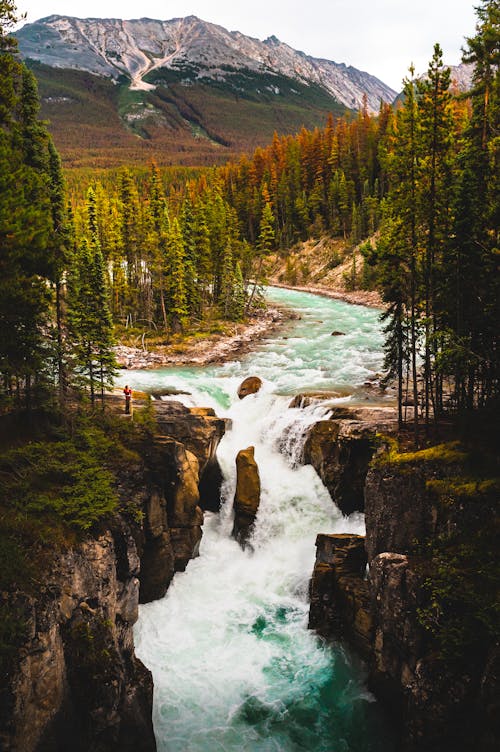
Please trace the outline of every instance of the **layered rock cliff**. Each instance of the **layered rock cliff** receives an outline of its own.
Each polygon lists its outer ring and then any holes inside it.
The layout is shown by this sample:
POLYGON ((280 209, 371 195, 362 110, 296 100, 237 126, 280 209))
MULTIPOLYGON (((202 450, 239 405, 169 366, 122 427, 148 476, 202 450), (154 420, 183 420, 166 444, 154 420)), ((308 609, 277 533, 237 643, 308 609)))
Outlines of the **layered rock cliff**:
POLYGON ((157 430, 161 432, 145 436, 139 450, 117 474, 117 489, 121 501, 119 511, 90 534, 77 538, 55 552, 37 593, 25 594, 19 590, 1 594, 5 611, 22 621, 24 636, 13 658, 0 697, 0 747, 7 752, 53 752, 71 749, 77 752, 152 752, 156 747, 152 724, 152 675, 134 655, 133 626, 138 617, 138 603, 163 597, 175 572, 184 569, 190 559, 197 555, 202 532, 203 512, 199 506, 199 457, 207 465, 213 458, 224 427, 211 417, 193 413, 195 430, 191 436, 186 430, 187 408, 178 430, 174 420, 167 424, 171 435, 164 434, 166 410, 157 405, 157 430), (180 434, 189 446, 196 445, 198 457, 182 442, 171 436, 180 434))
POLYGON ((13 596, 21 608, 28 638, 20 649, 17 665, 2 698, 2 749, 17 752, 71 749, 83 752, 89 750, 137 750, 148 752, 156 749, 152 725, 152 679, 150 673, 134 655, 132 629, 138 614, 140 560, 130 527, 118 517, 111 528, 85 540, 56 556, 47 579, 36 597, 13 596))
POLYGON ((369 663, 371 688, 387 705, 401 729, 401 749, 413 751, 493 750, 498 736, 498 698, 500 654, 495 636, 495 605, 498 576, 494 561, 498 537, 498 489, 496 481, 470 477, 469 456, 453 443, 414 453, 399 454, 391 451, 377 457, 368 471, 365 487, 366 545, 356 536, 318 536, 316 564, 311 585, 310 626, 326 637, 347 640, 369 663), (366 561, 370 571, 366 578, 364 568, 366 561))

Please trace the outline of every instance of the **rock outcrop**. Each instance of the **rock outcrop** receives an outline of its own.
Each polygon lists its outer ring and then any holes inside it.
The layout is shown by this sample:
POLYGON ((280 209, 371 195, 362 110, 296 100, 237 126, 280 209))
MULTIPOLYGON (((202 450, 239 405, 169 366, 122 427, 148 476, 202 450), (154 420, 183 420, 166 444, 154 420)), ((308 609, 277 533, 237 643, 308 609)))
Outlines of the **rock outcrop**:
POLYGON ((493 751, 499 728, 497 700, 500 653, 490 626, 485 630, 475 612, 491 613, 488 598, 494 600, 494 588, 483 572, 480 581, 489 595, 455 592, 474 583, 474 572, 464 573, 471 566, 470 557, 479 557, 476 567, 485 568, 480 556, 492 557, 491 547, 494 535, 487 539, 497 514, 496 481, 472 482, 467 476, 467 458, 451 444, 411 454, 391 453, 377 457, 368 473, 365 486, 366 554, 360 536, 320 535, 317 540, 317 557, 311 587, 310 626, 327 638, 344 638, 368 661, 371 688, 386 704, 396 725, 401 724, 400 749, 410 752, 447 752, 473 749, 493 751), (485 638, 479 639, 470 629, 473 621, 485 638), (369 567, 368 579, 363 572, 366 560, 369 567), (453 608, 464 609, 456 617, 453 608), (449 642, 443 643, 443 633, 449 642))
POLYGON ((259 377, 255 376, 251 376, 244 379, 240 385, 237 392, 239 399, 242 399, 248 395, 256 393, 261 389, 262 385, 262 381, 259 377))
POLYGON ((260 501, 260 478, 257 464, 254 458, 254 447, 250 447, 240 451, 236 457, 237 477, 236 490, 234 500, 234 520, 233 535, 243 547, 247 542, 252 532, 260 501))
POLYGON ((316 561, 310 588, 310 605, 309 628, 314 629, 325 638, 336 638, 345 639, 355 647, 362 656, 366 658, 370 655, 372 636, 372 623, 370 611, 370 594, 365 576, 367 563, 363 537, 358 535, 344 534, 331 535, 319 534, 316 541, 316 561))
POLYGON ((0 687, 0 748, 6 752, 52 752, 69 749, 80 752, 154 752, 156 746, 152 723, 152 675, 134 655, 133 626, 138 617, 138 605, 164 596, 175 571, 180 571, 197 555, 202 534, 203 513, 199 505, 199 468, 215 461, 215 451, 225 426, 211 410, 190 411, 186 408, 162 408, 164 403, 154 403, 159 433, 144 437, 138 454, 132 453, 129 461, 116 470, 120 509, 106 525, 54 554, 37 597, 20 592, 0 593, 4 607, 26 628, 12 657, 7 679, 0 687))
MULTIPOLYGON (((498 704, 491 699, 499 682, 487 668, 496 661, 497 644, 485 635, 482 645, 475 642, 466 649, 468 637, 450 631, 450 640, 465 641, 462 649, 449 645, 445 647, 433 637, 439 630, 443 605, 430 603, 429 584, 444 576, 445 587, 449 587, 460 575, 456 570, 469 565, 476 543, 485 537, 497 518, 498 496, 490 485, 471 482, 467 477, 467 457, 454 447, 444 445, 410 455, 399 455, 396 461, 378 461, 369 471, 366 484, 366 545, 369 563, 372 612, 375 628, 371 668, 372 684, 381 697, 400 704, 404 721, 403 738, 405 749, 433 751, 468 749, 493 750, 495 734, 492 723, 498 704), (425 629, 434 608, 434 629, 425 629), (462 546, 467 546, 467 553, 460 564, 462 546)), ((455 587, 471 587, 472 572, 465 581, 459 579, 455 587)), ((474 614, 470 612, 457 618, 465 624, 474 614)), ((485 596, 479 595, 473 610, 483 608, 481 601, 485 596)), ((459 608, 468 608, 458 593, 459 608)))
POLYGON ((295 395, 289 403, 288 407, 294 409, 307 407, 313 404, 317 404, 324 400, 333 399, 345 396, 350 392, 341 393, 340 391, 325 391, 323 392, 306 392, 295 395))
POLYGON ((459 493, 453 500, 453 481, 450 486, 449 479, 459 479, 464 470, 463 462, 458 459, 447 461, 434 460, 409 462, 404 464, 385 462, 371 468, 366 479, 365 495, 367 527, 366 544, 369 562, 380 552, 406 553, 413 550, 417 543, 424 543, 460 529, 465 530, 488 524, 496 515, 496 502, 494 496, 473 492, 461 497, 459 493))
MULTIPOLYGON (((198 555, 199 545, 202 535, 203 513, 199 505, 199 465, 197 457, 186 448, 184 444, 168 436, 158 435, 151 440, 147 458, 154 487, 160 490, 160 500, 154 502, 156 521, 160 518, 164 521, 166 530, 170 540, 174 563, 170 579, 174 571, 183 571, 190 559, 198 555)), ((166 538, 162 533, 162 540, 166 545, 166 538)))
POLYGON ((220 510, 220 490, 222 482, 222 473, 216 457, 216 451, 221 439, 225 433, 226 421, 216 416, 213 408, 188 408, 178 401, 154 401, 155 414, 158 430, 161 434, 171 436, 184 445, 186 449, 196 456, 199 464, 199 475, 200 507, 205 510, 216 511, 220 510))
POLYGON ((304 447, 304 462, 313 466, 327 488, 334 502, 344 514, 348 515, 355 511, 364 511, 364 487, 370 461, 376 449, 376 436, 378 432, 392 433, 396 426, 396 417, 393 408, 352 408, 336 407, 328 420, 319 421, 310 428, 304 447))
POLYGON ((140 561, 131 528, 121 519, 117 519, 112 528, 95 537, 91 537, 56 556, 48 578, 37 596, 22 599, 27 638, 19 653, 19 662, 8 689, 2 696, 1 748, 7 752, 46 752, 50 750, 71 749, 77 752, 127 750, 153 752, 156 748, 152 725, 152 675, 134 655, 132 626, 137 621, 140 561))

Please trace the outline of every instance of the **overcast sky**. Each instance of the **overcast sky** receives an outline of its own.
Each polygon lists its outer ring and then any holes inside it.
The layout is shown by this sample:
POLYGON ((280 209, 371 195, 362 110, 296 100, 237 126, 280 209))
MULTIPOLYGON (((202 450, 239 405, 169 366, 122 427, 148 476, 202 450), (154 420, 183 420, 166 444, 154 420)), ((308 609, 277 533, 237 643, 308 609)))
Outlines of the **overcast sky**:
POLYGON ((51 14, 89 17, 135 18, 144 17, 163 19, 193 15, 233 30, 262 39, 274 34, 282 41, 311 55, 349 64, 375 75, 398 91, 411 62, 418 72, 424 72, 436 41, 443 47, 446 64, 459 64, 465 36, 472 36, 475 27, 474 0, 188 0, 60 0, 17 0, 18 10, 27 13, 28 23, 51 14))

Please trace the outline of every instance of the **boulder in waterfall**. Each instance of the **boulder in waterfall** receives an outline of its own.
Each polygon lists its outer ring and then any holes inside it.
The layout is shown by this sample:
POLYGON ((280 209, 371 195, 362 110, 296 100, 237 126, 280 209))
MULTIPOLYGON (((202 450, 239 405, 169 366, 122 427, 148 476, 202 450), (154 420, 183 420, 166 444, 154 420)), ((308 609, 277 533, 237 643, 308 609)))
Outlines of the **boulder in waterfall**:
POLYGON ((244 379, 244 380, 240 385, 238 389, 238 395, 239 399, 242 399, 248 395, 253 394, 258 392, 262 386, 262 381, 259 377, 255 376, 251 376, 244 379))
POLYGON ((334 391, 314 392, 300 393, 294 396, 288 406, 290 408, 304 408, 310 406, 310 405, 323 400, 327 400, 336 399, 350 394, 350 390, 344 390, 342 391, 334 391))
POLYGON ((254 458, 254 447, 252 446, 239 452, 236 458, 237 476, 236 490, 234 500, 234 520, 233 535, 240 544, 244 546, 250 537, 254 524, 260 501, 260 493, 261 489, 259 472, 257 464, 254 458))
POLYGON ((345 332, 340 331, 336 330, 334 330, 331 334, 331 336, 345 336, 345 332))

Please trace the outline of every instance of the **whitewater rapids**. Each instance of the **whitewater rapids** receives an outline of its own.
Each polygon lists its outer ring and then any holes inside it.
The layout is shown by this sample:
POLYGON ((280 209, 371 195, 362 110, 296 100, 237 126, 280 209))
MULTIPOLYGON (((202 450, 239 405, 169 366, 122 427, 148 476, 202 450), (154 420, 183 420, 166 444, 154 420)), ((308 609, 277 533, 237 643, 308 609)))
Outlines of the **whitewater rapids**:
POLYGON ((191 392, 181 398, 186 404, 210 406, 233 422, 219 446, 218 457, 225 477, 221 514, 206 514, 200 557, 189 564, 185 573, 177 573, 164 599, 142 606, 135 630, 136 653, 152 672, 155 686, 153 719, 159 752, 363 752, 393 749, 377 704, 365 687, 363 668, 339 645, 331 648, 308 629, 308 588, 315 557, 315 540, 317 533, 364 532, 363 515, 342 516, 312 467, 299 464, 308 426, 327 415, 334 402, 289 410, 290 395, 309 390, 340 390, 355 387, 382 367, 382 342, 378 312, 310 295, 283 290, 270 290, 271 299, 301 311, 302 319, 258 346, 243 362, 202 369, 164 369, 152 372, 126 372, 127 381, 135 388, 157 389, 163 386, 191 392), (253 445, 261 479, 261 500, 250 548, 243 550, 231 537, 236 453, 253 445), (260 393, 238 400, 236 390, 243 377, 255 373, 265 379, 260 393), (344 337, 331 337, 332 328, 347 332, 344 337))

